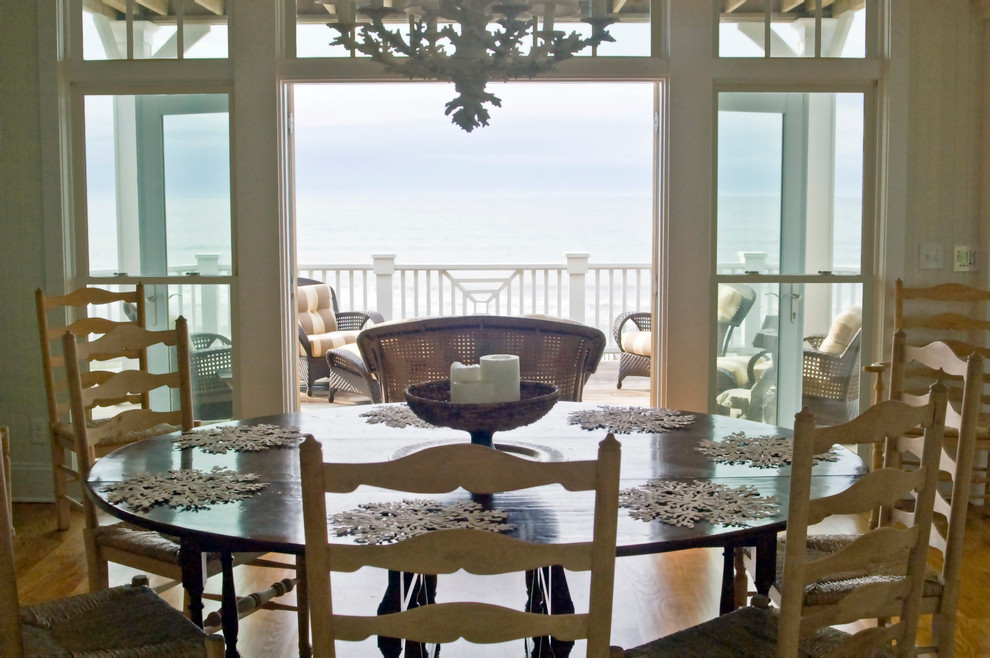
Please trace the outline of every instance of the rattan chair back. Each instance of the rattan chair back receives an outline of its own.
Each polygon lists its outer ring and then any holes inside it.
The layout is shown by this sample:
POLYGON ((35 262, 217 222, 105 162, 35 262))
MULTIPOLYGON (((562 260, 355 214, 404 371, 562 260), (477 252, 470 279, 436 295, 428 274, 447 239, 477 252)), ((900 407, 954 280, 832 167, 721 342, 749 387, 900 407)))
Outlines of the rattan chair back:
POLYGON ((451 363, 477 364, 481 356, 492 354, 513 354, 520 357, 520 378, 556 385, 560 392, 560 400, 581 401, 584 384, 596 370, 604 351, 606 340, 604 333, 593 327, 570 321, 506 316, 471 315, 391 322, 368 328, 358 336, 358 345, 369 371, 380 383, 383 402, 404 402, 404 391, 411 384, 448 378, 451 363))

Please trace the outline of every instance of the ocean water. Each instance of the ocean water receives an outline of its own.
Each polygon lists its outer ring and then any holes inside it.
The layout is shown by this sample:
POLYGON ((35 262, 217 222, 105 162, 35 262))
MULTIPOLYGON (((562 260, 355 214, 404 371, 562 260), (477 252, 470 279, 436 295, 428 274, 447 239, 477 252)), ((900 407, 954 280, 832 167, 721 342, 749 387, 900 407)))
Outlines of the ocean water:
MULTIPOLYGON (((648 196, 592 194, 532 196, 487 194, 481 195, 452 194, 431 198, 381 195, 372 199, 318 195, 300 197, 297 207, 297 262, 301 265, 369 265, 373 254, 392 253, 399 264, 467 264, 564 263, 566 253, 589 253, 592 264, 650 263, 652 201, 648 196)), ((220 253, 221 267, 230 265, 229 203, 223 199, 190 199, 174 201, 169 208, 167 233, 169 266, 192 266, 197 254, 220 253)), ((737 262, 741 251, 766 251, 769 263, 779 263, 779 205, 774 197, 723 197, 719 202, 718 262, 737 262)), ((90 200, 90 236, 91 268, 95 271, 116 271, 116 229, 112 201, 90 200)), ((860 251, 860 200, 842 197, 836 200, 834 267, 858 267, 860 251)))

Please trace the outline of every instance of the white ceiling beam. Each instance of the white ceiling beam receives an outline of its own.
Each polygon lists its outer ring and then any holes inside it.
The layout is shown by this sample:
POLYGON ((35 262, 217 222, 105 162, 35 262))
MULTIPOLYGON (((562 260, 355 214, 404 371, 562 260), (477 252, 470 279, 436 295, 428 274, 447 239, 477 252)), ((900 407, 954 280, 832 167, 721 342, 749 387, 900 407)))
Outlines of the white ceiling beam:
POLYGON ((225 7, 225 0, 195 0, 196 4, 219 16, 226 14, 225 7))
MULTIPOLYGON (((168 0, 136 0, 136 3, 160 15, 164 16, 169 14, 168 0)), ((102 0, 105 4, 123 13, 126 13, 126 0, 102 0)))

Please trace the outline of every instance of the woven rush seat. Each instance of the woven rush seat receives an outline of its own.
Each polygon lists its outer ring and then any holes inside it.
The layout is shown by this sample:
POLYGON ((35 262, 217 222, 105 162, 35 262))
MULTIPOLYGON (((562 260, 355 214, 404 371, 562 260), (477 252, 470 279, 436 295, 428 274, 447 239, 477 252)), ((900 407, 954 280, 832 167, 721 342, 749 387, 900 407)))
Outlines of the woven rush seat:
MULTIPOLYGON (((907 557, 903 555, 901 560, 892 560, 878 564, 869 575, 850 574, 849 578, 824 580, 805 586, 805 604, 809 606, 832 605, 851 592, 868 584, 878 582, 889 582, 898 578, 895 574, 904 572, 907 557)), ((830 554, 837 553, 854 541, 860 535, 852 534, 824 534, 822 535, 809 535, 806 542, 806 552, 809 560, 822 558, 830 554)), ((939 597, 943 589, 938 572, 930 566, 926 565, 922 597, 939 597)), ((782 585, 786 535, 781 535, 778 539, 777 562, 774 589, 780 592, 782 585)))
MULTIPOLYGON (((775 608, 763 608, 747 607, 623 652, 624 658, 640 658, 676 656, 680 658, 737 658, 741 657, 762 658, 776 655, 779 618, 779 611, 775 608)), ((825 656, 841 645, 848 634, 830 627, 823 627, 801 641, 797 657, 825 656)))
MULTIPOLYGON (((158 560, 174 563, 178 566, 179 546, 179 538, 144 529, 125 523, 116 524, 102 525, 94 529, 92 534, 95 540, 102 545, 134 553, 158 560)), ((207 569, 209 573, 220 573, 219 553, 207 553, 207 569)), ((240 559, 242 554, 237 554, 240 559)))
POLYGON ((204 656, 203 632, 194 624, 185 618, 147 587, 127 585, 21 608, 20 614, 25 656, 92 656, 111 657, 140 656, 157 657, 204 656))
MULTIPOLYGON (((152 427, 123 435, 105 436, 96 441, 94 447, 98 456, 100 456, 109 450, 98 450, 109 446, 115 448, 128 443, 178 431, 183 428, 179 425, 161 423, 152 427)), ((71 423, 55 423, 52 429, 57 436, 72 440, 74 433, 71 423)), ((94 429, 100 427, 113 419, 107 418, 87 421, 87 428, 94 429)))

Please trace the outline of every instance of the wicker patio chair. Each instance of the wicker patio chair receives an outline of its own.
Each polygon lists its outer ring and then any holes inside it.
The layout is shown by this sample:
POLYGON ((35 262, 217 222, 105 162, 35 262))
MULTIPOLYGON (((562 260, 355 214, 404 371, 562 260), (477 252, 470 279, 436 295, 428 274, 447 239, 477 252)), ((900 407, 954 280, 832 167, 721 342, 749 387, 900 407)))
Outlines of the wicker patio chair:
MULTIPOLYGON (((632 311, 623 313, 617 316, 613 324, 613 336, 620 352, 617 388, 621 389, 623 378, 630 376, 640 376, 649 377, 652 352, 651 316, 649 312, 632 311)), ((718 313, 717 326, 718 356, 725 356, 735 328, 740 326, 755 302, 756 294, 752 288, 744 284, 718 284, 718 313)), ((728 379, 725 386, 719 385, 719 391, 736 385, 734 381, 729 384, 728 379)))
POLYGON ((355 342, 358 333, 364 328, 384 321, 383 315, 374 311, 340 311, 336 293, 330 285, 313 279, 298 278, 296 303, 300 352, 300 369, 305 381, 306 394, 312 396, 317 380, 328 378, 329 401, 333 402, 337 390, 367 394, 371 393, 355 386, 355 380, 346 373, 341 375, 327 357, 329 351, 355 342))
POLYGON ((400 402, 405 400, 404 391, 410 384, 448 378, 451 364, 456 361, 466 364, 477 364, 481 356, 489 354, 514 354, 520 356, 520 378, 556 385, 560 389, 560 400, 581 401, 584 384, 597 368, 604 350, 606 339, 604 333, 593 327, 570 321, 507 316, 470 315, 391 322, 366 329, 358 335, 358 345, 369 375, 380 385, 382 402, 400 402))
POLYGON ((857 414, 860 386, 859 360, 861 341, 861 310, 857 305, 840 313, 835 319, 828 335, 813 335, 804 338, 810 349, 803 350, 802 385, 803 405, 815 414, 817 422, 822 425, 831 425, 846 422, 857 414))
POLYGON ((231 370, 231 341, 223 335, 212 333, 195 333, 190 336, 193 349, 190 354, 191 377, 194 411, 194 417, 198 420, 214 420, 230 418, 232 414, 232 392, 229 382, 225 377, 229 377, 231 370))

